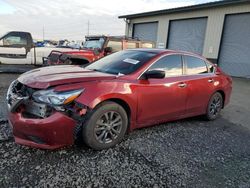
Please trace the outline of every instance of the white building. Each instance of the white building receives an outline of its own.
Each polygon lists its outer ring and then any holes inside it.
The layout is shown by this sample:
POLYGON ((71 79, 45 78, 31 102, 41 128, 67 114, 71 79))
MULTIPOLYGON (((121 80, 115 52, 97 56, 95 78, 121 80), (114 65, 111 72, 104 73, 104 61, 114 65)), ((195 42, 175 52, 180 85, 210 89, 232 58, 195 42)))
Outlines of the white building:
POLYGON ((195 52, 201 54, 220 66, 224 71, 233 76, 244 77, 250 77, 250 0, 229 0, 225 1, 220 1, 184 7, 156 11, 120 16, 118 17, 126 20, 126 35, 129 37, 136 37, 143 40, 150 40, 156 42, 156 46, 159 48, 177 49, 195 52))

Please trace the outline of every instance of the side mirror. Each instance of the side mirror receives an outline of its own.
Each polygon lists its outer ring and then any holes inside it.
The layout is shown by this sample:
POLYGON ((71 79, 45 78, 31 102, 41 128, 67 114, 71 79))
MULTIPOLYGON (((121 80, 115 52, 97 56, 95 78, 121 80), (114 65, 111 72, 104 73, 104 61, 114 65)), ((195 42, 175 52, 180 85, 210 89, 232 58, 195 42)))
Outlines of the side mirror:
POLYGON ((165 78, 165 71, 161 70, 151 70, 147 71, 144 75, 144 78, 147 79, 152 78, 156 79, 160 79, 165 78))
POLYGON ((112 53, 112 47, 106 47, 104 50, 105 53, 112 53))

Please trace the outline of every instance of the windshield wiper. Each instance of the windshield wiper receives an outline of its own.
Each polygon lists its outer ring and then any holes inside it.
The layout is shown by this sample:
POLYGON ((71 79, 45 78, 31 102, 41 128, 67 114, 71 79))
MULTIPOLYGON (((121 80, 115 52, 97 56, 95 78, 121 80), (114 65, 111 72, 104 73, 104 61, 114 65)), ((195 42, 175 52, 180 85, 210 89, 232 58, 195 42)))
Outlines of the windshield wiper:
POLYGON ((102 70, 98 69, 90 69, 86 68, 89 70, 99 72, 110 74, 120 76, 125 75, 121 73, 116 73, 102 70))

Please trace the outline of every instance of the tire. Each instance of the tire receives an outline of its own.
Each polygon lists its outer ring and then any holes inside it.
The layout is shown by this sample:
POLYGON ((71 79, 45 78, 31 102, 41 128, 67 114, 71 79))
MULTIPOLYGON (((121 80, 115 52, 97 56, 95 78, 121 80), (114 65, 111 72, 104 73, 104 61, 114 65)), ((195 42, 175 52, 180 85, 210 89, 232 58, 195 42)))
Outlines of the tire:
POLYGON ((114 102, 108 101, 109 102, 104 102, 93 111, 88 117, 82 128, 82 137, 85 144, 91 148, 96 150, 100 150, 110 148, 121 142, 127 130, 128 124, 128 117, 126 112, 123 107, 118 104, 114 102))
POLYGON ((206 113, 205 118, 210 121, 213 120, 215 120, 219 115, 223 105, 223 99, 222 95, 218 92, 217 92, 215 93, 211 96, 211 97, 207 106, 207 110, 206 113))

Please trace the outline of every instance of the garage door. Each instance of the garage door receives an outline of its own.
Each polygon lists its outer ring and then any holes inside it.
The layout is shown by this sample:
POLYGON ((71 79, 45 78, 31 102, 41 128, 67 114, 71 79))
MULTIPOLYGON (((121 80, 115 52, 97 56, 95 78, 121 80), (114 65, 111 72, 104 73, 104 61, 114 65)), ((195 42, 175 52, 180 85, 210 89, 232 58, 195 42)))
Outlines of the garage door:
POLYGON ((223 71, 233 76, 242 77, 250 77, 250 13, 247 14, 231 15, 226 16, 225 21, 220 53, 219 60, 218 62, 223 71))
POLYGON ((158 23, 159 22, 154 22, 150 23, 146 23, 134 24, 133 29, 133 37, 138 38, 141 40, 144 40, 156 42, 157 40, 158 23))
POLYGON ((169 49, 180 50, 188 51, 197 53, 202 54, 206 30, 207 20, 207 18, 195 18, 197 19, 178 20, 174 20, 170 22, 170 26, 168 38, 168 47, 169 49))

